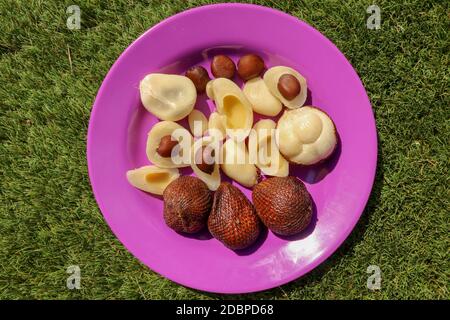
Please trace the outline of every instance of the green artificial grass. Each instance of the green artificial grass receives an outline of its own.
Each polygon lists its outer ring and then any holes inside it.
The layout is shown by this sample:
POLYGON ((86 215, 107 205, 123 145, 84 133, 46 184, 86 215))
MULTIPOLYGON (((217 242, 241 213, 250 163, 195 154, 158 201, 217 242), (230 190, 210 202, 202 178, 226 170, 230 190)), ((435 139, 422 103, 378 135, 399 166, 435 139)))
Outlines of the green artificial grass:
POLYGON ((186 9, 216 1, 109 1, 22 1, 0 0, 0 184, 0 299, 36 298, 43 299, 192 299, 252 298, 299 299, 449 299, 450 268, 449 263, 449 169, 450 165, 449 32, 449 7, 446 1, 377 1, 382 17, 381 30, 368 30, 365 25, 369 14, 365 11, 372 1, 252 1, 257 3, 280 9, 306 21, 331 39, 353 64, 365 85, 375 113, 379 138, 379 159, 375 185, 366 210, 350 237, 332 257, 309 274, 284 286, 256 294, 228 296, 205 293, 183 287, 159 276, 137 261, 114 236, 104 221, 91 192, 85 156, 87 127, 93 101, 104 76, 121 52, 143 32, 166 17, 186 9), (66 7, 77 3, 82 9, 81 29, 71 31, 66 26, 66 7), (367 268, 371 264, 380 266, 382 273, 381 289, 373 292, 366 288, 367 268), (66 268, 71 265, 80 265, 82 278, 80 290, 67 290, 66 285, 66 268))

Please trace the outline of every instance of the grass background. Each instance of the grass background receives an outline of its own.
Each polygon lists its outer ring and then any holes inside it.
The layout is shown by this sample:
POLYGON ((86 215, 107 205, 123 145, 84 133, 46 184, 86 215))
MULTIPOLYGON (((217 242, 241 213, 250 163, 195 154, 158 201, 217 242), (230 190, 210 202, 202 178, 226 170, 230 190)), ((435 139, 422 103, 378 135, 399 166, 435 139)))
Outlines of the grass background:
POLYGON ((240 296, 224 296, 205 293, 182 287, 150 271, 125 250, 103 220, 90 189, 85 158, 86 133, 92 103, 103 78, 120 53, 140 34, 163 19, 182 10, 216 1, 110 1, 22 1, 0 0, 0 201, 0 299, 35 298, 87 299, 224 298, 336 299, 415 299, 430 298, 449 299, 449 211, 450 124, 449 91, 449 7, 446 1, 376 1, 381 8, 382 22, 380 30, 368 30, 365 25, 368 14, 365 10, 373 1, 252 1, 282 10, 306 21, 330 38, 349 59, 360 75, 369 95, 376 117, 379 136, 379 160, 375 186, 363 216, 347 241, 331 258, 305 277, 281 287, 260 293, 240 296), (373 293, 366 288, 366 268, 373 263, 382 269, 382 289, 373 293), (67 290, 66 285, 66 267, 79 264, 82 274, 81 290, 67 290), (77 3, 82 9, 81 30, 68 31, 66 7, 77 3))

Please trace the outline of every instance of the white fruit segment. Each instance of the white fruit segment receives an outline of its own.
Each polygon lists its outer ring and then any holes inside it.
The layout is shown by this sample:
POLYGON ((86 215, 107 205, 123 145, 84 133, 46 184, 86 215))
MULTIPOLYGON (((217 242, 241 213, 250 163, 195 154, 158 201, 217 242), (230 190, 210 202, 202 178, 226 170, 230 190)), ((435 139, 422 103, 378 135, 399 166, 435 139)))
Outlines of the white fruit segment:
POLYGON ((307 84, 306 80, 300 73, 293 69, 288 67, 282 66, 276 66, 268 69, 264 75, 264 80, 270 92, 284 104, 287 108, 292 109, 298 108, 302 106, 305 102, 307 97, 307 84), (278 89, 278 82, 280 77, 285 74, 290 74, 297 78, 301 86, 301 90, 299 94, 292 100, 288 100, 282 96, 278 89))
POLYGON ((243 92, 251 104, 254 112, 264 115, 269 116, 276 116, 282 109, 282 104, 279 99, 272 95, 263 79, 259 76, 248 81, 244 85, 243 92))
POLYGON ((277 126, 279 133, 277 141, 280 151, 287 159, 298 164, 311 165, 327 158, 333 151, 337 143, 337 133, 333 122, 327 114, 319 109, 311 106, 305 106, 298 109, 286 111, 279 120, 277 126))
POLYGON ((249 138, 249 149, 250 155, 254 157, 253 161, 260 170, 266 175, 282 177, 288 176, 289 172, 289 163, 280 153, 276 141, 276 124, 273 120, 265 119, 257 122, 254 126, 249 138))
POLYGON ((244 142, 237 142, 233 139, 229 139, 222 145, 222 159, 221 168, 226 175, 237 182, 247 187, 251 187, 257 183, 258 174, 255 165, 251 164, 249 154, 246 146, 244 142))
POLYGON ((195 109, 189 114, 188 119, 189 126, 192 134, 192 135, 196 137, 202 137, 206 130, 207 132, 208 126, 208 120, 204 114, 200 111, 195 109))
POLYGON ((221 178, 220 174, 218 161, 215 162, 214 167, 214 171, 210 174, 205 173, 198 168, 195 161, 195 156, 198 152, 202 152, 200 149, 204 146, 209 146, 214 149, 215 156, 220 154, 220 145, 218 144, 215 145, 213 141, 214 141, 213 137, 203 137, 194 142, 192 146, 191 153, 191 166, 193 170, 197 177, 203 181, 208 187, 211 191, 215 191, 219 186, 221 182, 221 178))
POLYGON ((240 129, 246 131, 248 135, 253 123, 253 112, 252 107, 240 88, 231 80, 224 78, 218 78, 208 82, 206 89, 208 97, 214 101, 216 105, 218 113, 225 116, 224 123, 225 128, 233 130, 240 129))
POLYGON ((169 184, 180 176, 178 169, 166 169, 160 168, 156 166, 144 166, 139 168, 132 170, 127 171, 127 179, 131 185, 143 191, 159 195, 162 195, 165 189, 169 184))
POLYGON ((218 139, 218 140, 222 140, 225 139, 226 135, 226 130, 224 124, 224 122, 225 116, 221 115, 216 112, 210 113, 210 117, 208 121, 208 135, 218 139))
POLYGON ((196 89, 192 81, 188 78, 184 76, 167 74, 153 73, 146 76, 140 83, 140 95, 142 103, 147 110, 158 118, 162 120, 178 121, 187 116, 192 111, 196 101, 197 95, 196 89))
POLYGON ((189 154, 183 163, 175 163, 173 157, 161 157, 157 152, 161 140, 164 136, 171 135, 173 139, 179 141, 179 144, 172 149, 173 154, 179 154, 179 151, 185 150, 189 153, 192 143, 193 138, 187 129, 176 123, 171 121, 161 121, 154 125, 148 134, 146 149, 146 153, 148 158, 151 163, 162 168, 173 168, 188 167, 190 164, 189 154), (175 133, 180 133, 179 135, 175 135, 175 133))

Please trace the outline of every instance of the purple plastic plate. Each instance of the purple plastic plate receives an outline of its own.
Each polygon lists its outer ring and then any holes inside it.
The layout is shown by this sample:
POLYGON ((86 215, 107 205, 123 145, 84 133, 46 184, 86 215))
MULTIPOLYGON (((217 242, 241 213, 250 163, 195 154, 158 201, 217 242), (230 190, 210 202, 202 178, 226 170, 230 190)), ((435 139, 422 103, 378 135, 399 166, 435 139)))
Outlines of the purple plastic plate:
MULTIPOLYGON (((327 38, 307 24, 287 14, 260 6, 237 4, 222 4, 201 7, 186 11, 166 19, 146 32, 128 47, 114 64, 104 80, 95 101, 89 125, 87 151, 89 174, 94 194, 103 215, 113 232, 130 252, 151 269, 179 284, 202 290, 223 293, 243 293, 263 290, 282 285, 307 273, 329 257, 342 243, 353 229, 365 207, 372 187, 376 168, 377 152, 376 127, 370 103, 359 77, 345 57, 327 38), (230 251, 206 232, 193 236, 184 236, 176 233, 165 225, 162 214, 162 200, 133 188, 126 180, 126 171, 149 163, 145 154, 145 145, 148 132, 157 119, 145 110, 140 102, 138 84, 146 74, 158 71, 182 74, 191 66, 201 64, 209 70, 209 59, 216 53, 228 53, 235 61, 245 52, 255 52, 264 58, 268 67, 281 64, 295 68, 307 78, 309 88, 307 104, 318 106, 328 113, 335 122, 341 142, 333 157, 323 164, 309 168, 291 167, 290 175, 296 175, 305 182, 315 204, 314 220, 307 230, 295 237, 281 238, 266 231, 254 246, 242 252, 230 251)), ((197 108, 208 114, 215 106, 203 96, 199 96, 197 108)), ((241 188, 247 196, 251 197, 251 190, 241 188)))

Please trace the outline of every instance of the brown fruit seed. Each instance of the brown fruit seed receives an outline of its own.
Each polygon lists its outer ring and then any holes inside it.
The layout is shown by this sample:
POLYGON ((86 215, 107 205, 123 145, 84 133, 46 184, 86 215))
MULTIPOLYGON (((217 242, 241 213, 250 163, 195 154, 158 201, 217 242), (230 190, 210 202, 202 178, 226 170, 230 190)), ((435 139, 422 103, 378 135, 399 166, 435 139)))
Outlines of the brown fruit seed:
POLYGON ((215 192, 212 210, 208 220, 208 228, 212 235, 227 247, 233 250, 243 249, 253 244, 259 235, 261 227, 261 224, 253 206, 247 198, 239 189, 227 182, 223 182, 215 192))
POLYGON ((205 91, 207 83, 211 80, 206 69, 204 67, 200 66, 196 66, 189 69, 188 69, 185 75, 193 82, 195 86, 198 93, 202 93, 205 91))
POLYGON ((282 96, 288 100, 292 100, 300 93, 301 89, 300 83, 296 77, 290 74, 283 74, 279 79, 277 87, 282 96))
POLYGON ((259 56, 255 54, 247 54, 240 58, 238 62, 237 69, 239 76, 245 81, 249 80, 256 77, 260 75, 264 69, 264 63, 263 59, 259 56))
POLYGON ((214 160, 214 150, 211 148, 206 147, 208 146, 202 146, 204 147, 198 149, 197 152, 195 159, 195 162, 198 168, 202 171, 208 174, 211 174, 214 170, 215 165, 214 160))
POLYGON ((297 234, 305 229, 310 224, 312 216, 312 205, 311 198, 303 182, 295 177, 290 176, 288 177, 273 177, 265 180, 256 185, 253 190, 252 196, 256 211, 261 220, 269 229, 275 233, 286 236, 297 234))
POLYGON ((160 143, 156 151, 161 157, 165 157, 166 158, 171 157, 171 154, 173 149, 178 143, 178 141, 172 139, 171 135, 167 135, 163 137, 162 137, 160 141, 160 143))
POLYGON ((222 78, 220 77, 231 79, 234 77, 236 69, 234 62, 227 56, 225 55, 216 55, 213 59, 211 65, 211 71, 215 78, 222 78))
POLYGON ((213 199, 212 194, 205 183, 196 177, 190 176, 181 176, 169 184, 164 191, 163 195, 164 201, 164 220, 169 227, 178 232, 193 233, 200 231, 206 225, 207 219, 211 209, 213 199))

